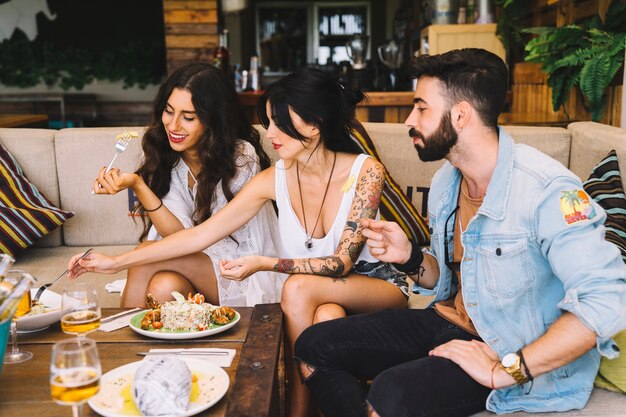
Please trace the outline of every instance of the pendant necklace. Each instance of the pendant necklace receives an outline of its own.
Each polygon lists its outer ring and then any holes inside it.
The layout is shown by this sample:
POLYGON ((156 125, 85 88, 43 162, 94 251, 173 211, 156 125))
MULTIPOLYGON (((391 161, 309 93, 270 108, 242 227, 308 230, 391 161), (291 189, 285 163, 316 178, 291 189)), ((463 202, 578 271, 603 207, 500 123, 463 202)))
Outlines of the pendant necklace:
POLYGON ((313 246, 312 238, 318 224, 327 194, 334 170, 336 161, 336 154, 335 152, 333 162, 329 177, 324 194, 322 200, 319 212, 313 229, 309 235, 308 230, 306 217, 301 188, 299 172, 299 165, 296 161, 296 170, 299 193, 301 205, 303 212, 303 217, 306 239, 304 244, 307 249, 311 250, 313 246))

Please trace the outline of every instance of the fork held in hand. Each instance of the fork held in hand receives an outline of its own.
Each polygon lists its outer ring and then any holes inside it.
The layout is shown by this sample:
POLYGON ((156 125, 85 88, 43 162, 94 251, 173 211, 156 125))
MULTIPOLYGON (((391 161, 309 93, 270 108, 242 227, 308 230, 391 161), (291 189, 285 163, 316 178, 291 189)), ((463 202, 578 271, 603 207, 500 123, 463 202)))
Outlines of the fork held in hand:
MULTIPOLYGON (((125 131, 121 134, 117 134, 117 140, 115 146, 115 152, 114 156, 105 171, 105 174, 109 172, 118 155, 126 150, 129 143, 132 138, 138 138, 139 136, 137 132, 131 131, 125 131)), ((92 194, 95 194, 95 191, 92 190, 92 194)), ((99 188, 103 188, 100 185, 99 188)))
MULTIPOLYGON (((33 303, 38 302, 40 297, 45 290, 56 283, 56 282, 64 276, 69 272, 69 269, 67 269, 53 281, 50 283, 45 284, 40 287, 39 288, 37 292, 33 298, 33 303)), ((92 252, 93 248, 90 248, 78 259, 74 265, 74 269, 78 264, 78 261, 82 260, 92 252)))
POLYGON ((125 151, 130 141, 130 139, 138 137, 138 133, 133 131, 129 132, 130 131, 125 131, 121 134, 117 135, 117 141, 115 145, 115 154, 113 158, 107 167, 105 173, 109 172, 114 162, 119 154, 125 151))

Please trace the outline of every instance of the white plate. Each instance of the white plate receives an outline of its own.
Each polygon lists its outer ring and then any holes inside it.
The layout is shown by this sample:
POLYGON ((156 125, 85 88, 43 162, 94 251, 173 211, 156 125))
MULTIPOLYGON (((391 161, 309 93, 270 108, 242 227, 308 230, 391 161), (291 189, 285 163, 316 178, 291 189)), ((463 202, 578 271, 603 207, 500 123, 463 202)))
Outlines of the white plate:
MULTIPOLYGON (((62 316, 61 305, 62 307, 62 295, 56 293, 50 290, 45 290, 41 295, 40 300, 49 311, 44 313, 31 316, 26 316, 20 317, 17 321, 17 329, 19 333, 27 333, 39 331, 45 329, 54 323, 60 320, 62 316)), ((38 289, 39 288, 34 288, 30 290, 31 292, 31 296, 34 297, 38 289)))
MULTIPOLYGON (((129 392, 126 398, 122 395, 122 391, 128 388, 132 382, 136 370, 143 361, 138 361, 116 368, 101 376, 99 393, 89 399, 88 404, 96 413, 106 417, 123 417, 136 414, 132 414, 128 410, 120 409, 119 405, 128 400, 132 401, 132 397, 129 392)), ((225 395, 228 390, 230 382, 228 375, 223 369, 207 361, 191 358, 180 358, 186 362, 190 370, 198 379, 199 394, 196 399, 190 402, 187 412, 179 417, 188 417, 204 411, 214 405, 225 395)))
POLYGON ((145 336, 154 338, 175 340, 199 338, 219 333, 229 329, 235 325, 240 319, 241 315, 237 312, 234 320, 227 324, 223 325, 216 325, 212 324, 214 327, 201 331, 184 331, 174 332, 161 329, 157 330, 142 330, 139 324, 144 315, 149 310, 145 310, 133 316, 130 320, 130 328, 136 332, 145 336))

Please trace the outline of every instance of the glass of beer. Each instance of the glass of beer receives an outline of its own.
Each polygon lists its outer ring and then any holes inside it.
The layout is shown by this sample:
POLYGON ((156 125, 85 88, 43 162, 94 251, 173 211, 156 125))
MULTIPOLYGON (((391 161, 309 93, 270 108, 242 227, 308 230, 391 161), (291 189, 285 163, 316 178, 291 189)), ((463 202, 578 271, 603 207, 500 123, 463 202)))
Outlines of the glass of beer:
POLYGON ((101 314, 96 287, 92 284, 83 282, 74 284, 69 287, 64 291, 62 299, 62 310, 64 314, 61 319, 61 327, 64 333, 76 335, 78 338, 82 338, 88 333, 95 330, 100 327, 101 314))
POLYGON ((86 338, 79 339, 75 338, 61 341, 54 344, 52 348, 50 375, 51 397, 58 404, 72 406, 73 417, 82 417, 83 404, 99 391, 101 372, 101 367, 96 344, 94 340, 86 338))
MULTIPOLYGON (((28 288, 24 293, 19 302, 15 313, 12 319, 10 328, 11 342, 11 348, 10 352, 5 353, 4 362, 10 364, 24 362, 31 359, 34 355, 28 351, 20 351, 17 340, 17 320, 21 317, 30 312, 31 308, 31 293, 28 288)), ((3 280, 11 282, 16 285, 23 280, 30 280, 32 284, 27 287, 29 288, 36 281, 34 277, 22 270, 11 270, 5 273, 3 280)))

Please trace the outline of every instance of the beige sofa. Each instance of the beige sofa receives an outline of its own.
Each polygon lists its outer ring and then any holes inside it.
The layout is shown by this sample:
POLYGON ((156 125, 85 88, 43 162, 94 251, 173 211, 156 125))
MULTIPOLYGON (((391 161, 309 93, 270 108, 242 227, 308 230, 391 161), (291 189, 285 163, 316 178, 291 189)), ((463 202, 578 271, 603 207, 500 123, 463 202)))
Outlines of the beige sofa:
MULTIPOLYGON (((113 156, 116 135, 126 130, 136 130, 142 135, 144 128, 116 127, 110 128, 77 128, 60 130, 34 129, 0 129, 0 141, 16 158, 31 181, 55 204, 65 209, 74 211, 76 215, 55 231, 18 257, 17 266, 32 273, 43 283, 49 282, 66 269, 69 257, 90 247, 107 254, 116 254, 136 246, 142 222, 129 216, 129 201, 127 192, 113 196, 91 195, 91 184, 101 167, 107 165, 113 156)), ((626 171, 626 130, 590 122, 571 123, 568 128, 504 126, 516 141, 534 146, 567 166, 584 181, 593 167, 613 149, 617 151, 621 169, 626 171)), ((425 212, 425 197, 431 178, 442 162, 424 163, 419 160, 407 133, 407 128, 399 124, 365 123, 365 127, 372 138, 385 166, 409 195, 418 210, 425 212)), ((623 415, 626 409, 626 396, 597 389, 589 405, 585 410, 567 415, 623 415)), ((119 294, 109 294, 103 289, 106 283, 126 276, 124 272, 111 276, 89 274, 83 278, 97 282, 104 306, 118 306, 119 294)), ((141 158, 140 139, 129 144, 127 150, 117 158, 116 166, 128 171, 136 168, 141 158)), ((276 157, 270 144, 264 141, 264 146, 270 156, 276 157)), ((426 300, 415 298, 410 301, 413 306, 423 305, 426 300)), ((52 290, 60 291, 68 280, 62 280, 52 290)))

